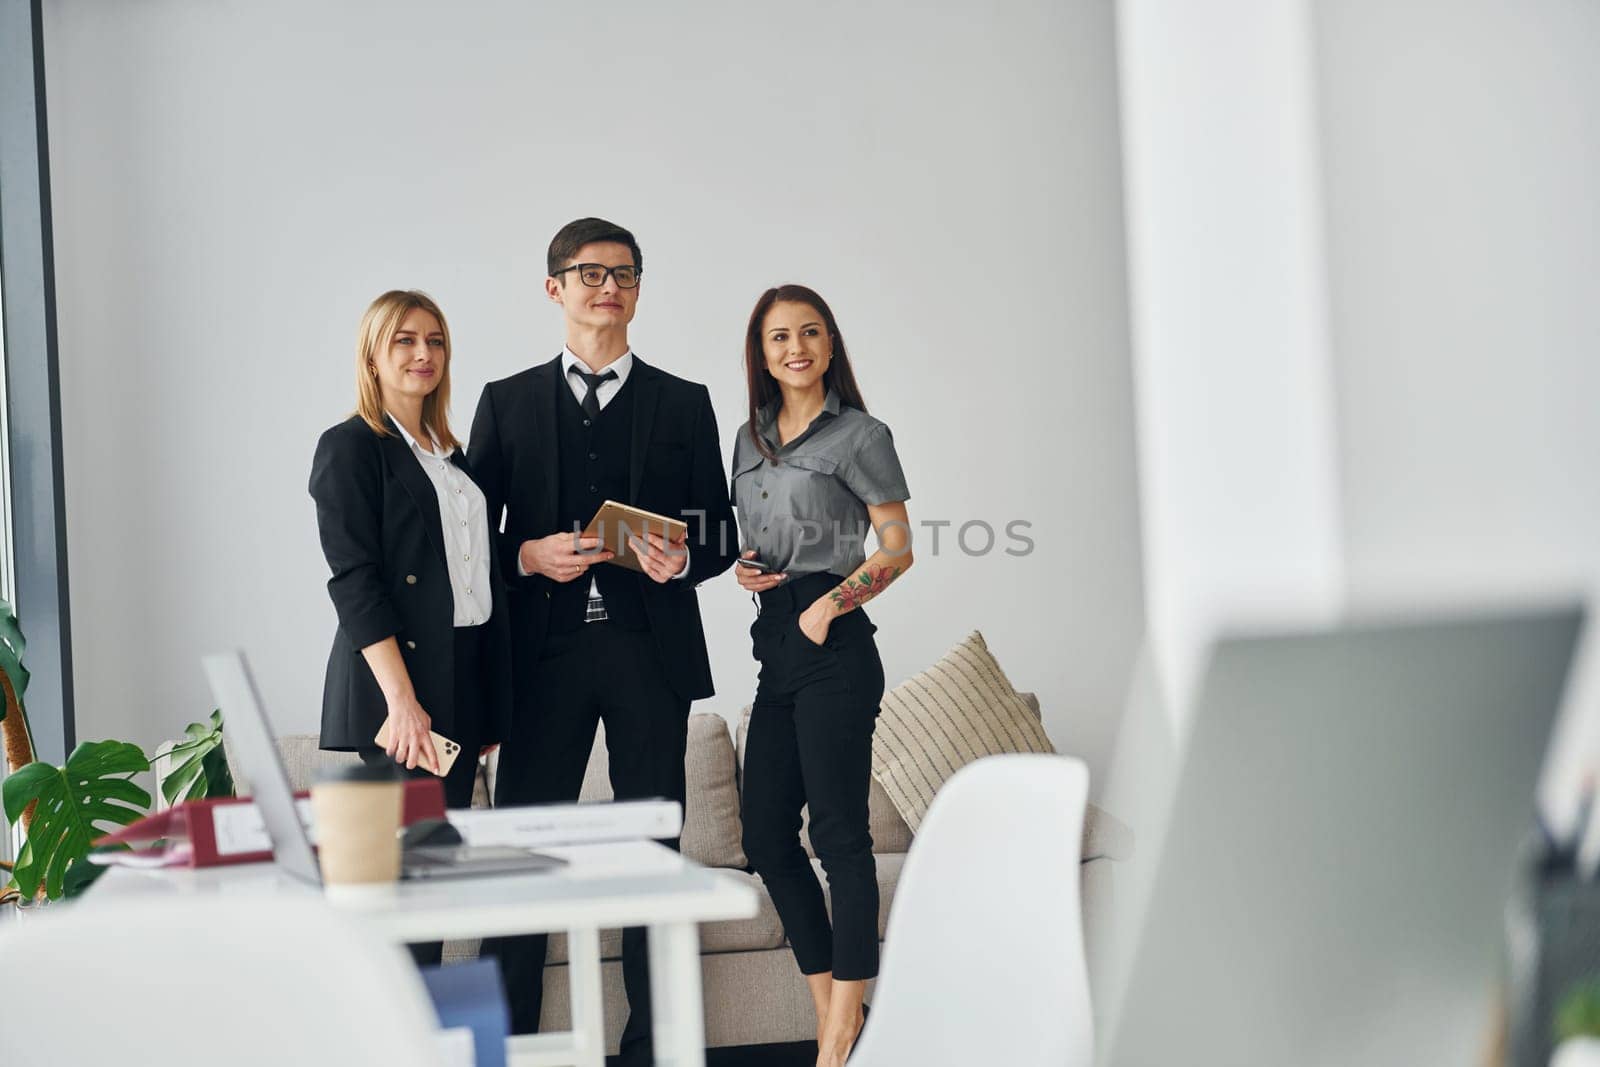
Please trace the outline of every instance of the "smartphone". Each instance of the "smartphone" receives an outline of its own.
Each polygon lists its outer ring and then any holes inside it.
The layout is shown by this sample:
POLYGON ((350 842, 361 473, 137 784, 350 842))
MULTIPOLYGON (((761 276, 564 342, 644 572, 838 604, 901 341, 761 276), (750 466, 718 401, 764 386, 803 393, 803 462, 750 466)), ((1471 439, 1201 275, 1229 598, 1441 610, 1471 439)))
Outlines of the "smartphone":
MULTIPOLYGON (((430 729, 429 733, 439 762, 439 768, 435 773, 440 777, 446 777, 460 753, 460 746, 455 742, 430 729)), ((387 718, 375 738, 376 745, 381 749, 387 749, 389 741, 389 724, 387 718)))
POLYGON ((776 573, 775 569, 768 564, 758 559, 740 557, 735 560, 735 564, 763 574, 771 574, 776 573))

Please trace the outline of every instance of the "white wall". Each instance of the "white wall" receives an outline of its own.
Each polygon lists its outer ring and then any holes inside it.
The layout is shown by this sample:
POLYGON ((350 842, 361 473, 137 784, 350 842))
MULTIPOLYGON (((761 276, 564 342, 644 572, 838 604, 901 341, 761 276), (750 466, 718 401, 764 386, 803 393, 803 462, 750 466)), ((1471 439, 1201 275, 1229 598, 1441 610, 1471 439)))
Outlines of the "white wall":
POLYGON ((1122 0, 1118 27, 1140 482, 1149 631, 1109 771, 1105 804, 1138 828, 1138 849, 1118 871, 1117 907, 1096 915, 1094 979, 1103 1045, 1115 1043, 1122 993, 1135 952, 1193 716, 1195 692, 1210 644, 1222 629, 1246 623, 1330 618, 1343 593, 1339 491, 1327 321, 1309 0, 1225 0, 1200 6, 1183 0, 1122 0))
MULTIPOLYGON (((1330 304, 1339 410, 1339 441, 1350 597, 1357 606, 1439 597, 1486 597, 1600 587, 1600 494, 1594 490, 1596 456, 1600 456, 1600 359, 1600 64, 1600 7, 1564 0, 1416 0, 1400 5, 1369 0, 1319 4, 1316 31, 1329 243, 1330 304)), ((1578 678, 1547 776, 1544 801, 1559 822, 1568 817, 1583 772, 1600 766, 1600 658, 1590 654, 1578 678)))
MULTIPOLYGON (((646 280, 633 340, 642 357, 711 386, 727 446, 742 417, 741 330, 751 302, 768 283, 804 280, 834 302, 872 409, 894 427, 912 487, 912 519, 1032 521, 1035 554, 976 559, 920 542, 917 569, 873 610, 891 683, 921 667, 978 626, 1018 685, 1040 691, 1051 737, 1103 768, 1142 624, 1111 17, 1108 3, 750 5, 613 3, 608 6, 141 2, 58 0, 45 4, 79 736, 158 741, 211 706, 195 661, 203 651, 236 644, 250 650, 282 728, 315 730, 332 614, 305 481, 316 434, 350 410, 354 327, 367 300, 388 286, 422 286, 441 300, 456 336, 456 421, 464 432, 480 385, 556 353, 562 324, 539 291, 548 236, 571 217, 598 213, 636 229, 646 253, 646 280)), ((728 578, 702 591, 721 711, 732 714, 754 689, 746 632, 753 608, 728 578)))
MULTIPOLYGON (((1600 433, 1590 412, 1600 376, 1592 357, 1600 309, 1600 133, 1599 10, 1571 2, 1298 2, 1125 0, 1118 6, 1133 327, 1151 645, 1134 680, 1105 799, 1140 827, 1140 852, 1124 874, 1096 996, 1115 1027, 1122 977, 1143 920, 1143 890, 1161 852, 1168 789, 1182 758, 1196 656, 1219 626, 1346 607, 1357 613, 1424 604, 1496 601, 1593 588, 1600 573, 1600 503, 1587 487, 1600 433)), ((1600 750, 1600 657, 1591 638, 1555 741, 1541 800, 1558 821, 1569 813, 1576 783, 1600 750)))
POLYGON ((1600 394, 1600 198, 1595 195, 1600 173, 1600 7, 1566 0, 1419 0, 1403 5, 1345 0, 1319 9, 1318 60, 1323 90, 1331 273, 1351 585, 1359 596, 1392 589, 1496 587, 1513 581, 1547 584, 1600 576, 1600 497, 1589 485, 1600 442, 1594 399, 1600 394))

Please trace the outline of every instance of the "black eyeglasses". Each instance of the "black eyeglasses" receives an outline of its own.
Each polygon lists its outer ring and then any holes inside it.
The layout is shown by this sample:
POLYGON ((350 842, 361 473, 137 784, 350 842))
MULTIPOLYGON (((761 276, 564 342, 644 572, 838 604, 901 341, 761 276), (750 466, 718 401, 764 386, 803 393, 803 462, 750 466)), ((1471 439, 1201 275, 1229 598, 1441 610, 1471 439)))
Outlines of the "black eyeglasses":
POLYGON ((613 277, 619 288, 632 289, 638 285, 642 270, 632 265, 626 265, 611 267, 593 263, 581 263, 553 272, 552 276, 557 276, 572 271, 577 271, 583 284, 589 287, 601 287, 607 276, 613 277))

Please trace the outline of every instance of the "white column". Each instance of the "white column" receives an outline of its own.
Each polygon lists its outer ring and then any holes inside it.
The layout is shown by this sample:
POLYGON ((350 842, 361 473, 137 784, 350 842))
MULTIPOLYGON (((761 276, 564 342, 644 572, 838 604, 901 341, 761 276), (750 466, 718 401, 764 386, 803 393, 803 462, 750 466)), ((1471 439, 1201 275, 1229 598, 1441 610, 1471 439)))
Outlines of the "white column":
POLYGON ((1309 0, 1122 0, 1118 5, 1123 147, 1148 636, 1104 792, 1106 807, 1132 823, 1138 835, 1135 858, 1119 873, 1116 905, 1097 937, 1096 988, 1103 1042, 1113 1037, 1122 993, 1165 829, 1175 768, 1182 750, 1204 652, 1215 633, 1234 624, 1326 617, 1339 610, 1343 583, 1334 399, 1332 394, 1309 0))

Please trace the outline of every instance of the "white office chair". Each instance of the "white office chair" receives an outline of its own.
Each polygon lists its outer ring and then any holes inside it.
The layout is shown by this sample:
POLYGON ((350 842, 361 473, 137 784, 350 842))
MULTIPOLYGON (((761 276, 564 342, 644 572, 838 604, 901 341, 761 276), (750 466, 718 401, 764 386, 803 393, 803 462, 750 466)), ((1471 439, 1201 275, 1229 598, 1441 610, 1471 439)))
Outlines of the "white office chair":
POLYGON ((952 776, 936 796, 914 840, 899 883, 888 925, 883 963, 869 1019, 851 1061, 853 1067, 879 1067, 1004 1064, 1008 1067, 1088 1067, 1093 1055, 1093 1028, 1081 928, 1079 870, 1089 772, 1080 760, 1052 755, 1002 755, 975 761, 952 776))
POLYGON ((437 1016, 409 957, 318 900, 255 895, 95 901, 92 894, 81 903, 57 906, 0 930, 0 956, 7 981, 0 999, 0 1063, 144 1065, 167 1067, 282 1067, 286 1064, 338 1067, 372 1063, 393 1067, 440 1067, 437 1016))

